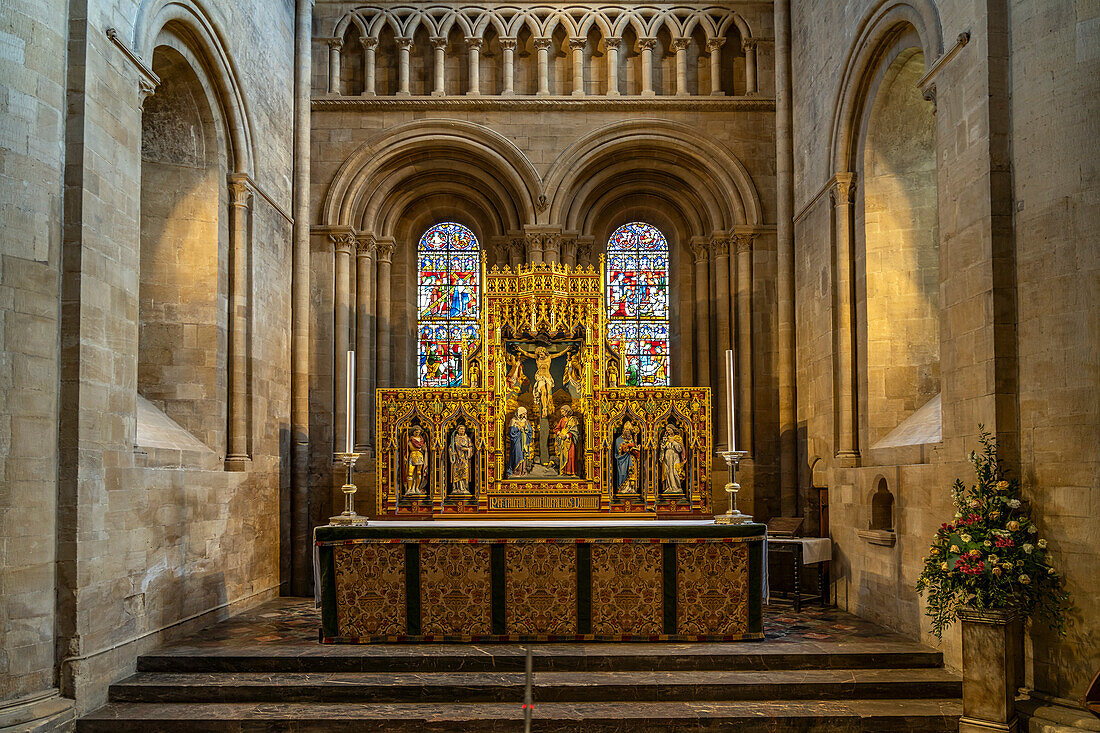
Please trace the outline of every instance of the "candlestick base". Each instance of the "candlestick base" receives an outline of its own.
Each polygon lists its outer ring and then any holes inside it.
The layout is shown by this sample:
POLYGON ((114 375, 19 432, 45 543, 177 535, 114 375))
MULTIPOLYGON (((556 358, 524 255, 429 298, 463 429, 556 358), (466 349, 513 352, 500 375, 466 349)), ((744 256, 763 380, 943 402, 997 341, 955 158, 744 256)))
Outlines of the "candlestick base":
POLYGON ((736 471, 741 460, 748 455, 746 451, 726 451, 718 453, 727 463, 730 473, 730 480, 724 487, 728 497, 728 508, 725 514, 715 515, 714 520, 715 524, 730 525, 748 523, 752 521, 752 516, 741 513, 736 506, 736 498, 740 488, 736 480, 736 471))
POLYGON ((336 458, 345 465, 347 472, 347 482, 341 487, 345 497, 345 510, 339 515, 330 517, 328 524, 342 526, 364 526, 368 524, 368 518, 357 514, 354 508, 354 496, 357 491, 357 487, 352 480, 352 470, 361 454, 352 452, 335 453, 336 458))

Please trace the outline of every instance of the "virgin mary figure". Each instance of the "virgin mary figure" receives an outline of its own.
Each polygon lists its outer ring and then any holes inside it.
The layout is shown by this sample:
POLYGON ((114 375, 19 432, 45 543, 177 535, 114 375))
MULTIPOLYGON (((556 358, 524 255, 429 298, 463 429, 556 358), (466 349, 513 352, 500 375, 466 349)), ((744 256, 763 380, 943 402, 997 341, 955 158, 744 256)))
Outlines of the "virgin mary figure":
POLYGON ((533 426, 527 418, 526 409, 520 406, 508 426, 509 456, 506 472, 507 477, 526 475, 530 471, 529 453, 533 435, 533 426))

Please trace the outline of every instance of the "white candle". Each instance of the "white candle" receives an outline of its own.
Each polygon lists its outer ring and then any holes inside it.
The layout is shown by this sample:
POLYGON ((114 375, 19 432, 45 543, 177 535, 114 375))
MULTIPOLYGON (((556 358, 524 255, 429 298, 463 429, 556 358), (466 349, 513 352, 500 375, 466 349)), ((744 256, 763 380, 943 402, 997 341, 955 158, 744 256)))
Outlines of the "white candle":
POLYGON ((347 353, 346 416, 346 453, 354 453, 354 390, 355 352, 349 349, 347 353))
POLYGON ((735 418, 734 392, 734 356, 732 350, 726 350, 726 382, 727 404, 726 416, 728 443, 728 451, 733 453, 736 449, 735 418))

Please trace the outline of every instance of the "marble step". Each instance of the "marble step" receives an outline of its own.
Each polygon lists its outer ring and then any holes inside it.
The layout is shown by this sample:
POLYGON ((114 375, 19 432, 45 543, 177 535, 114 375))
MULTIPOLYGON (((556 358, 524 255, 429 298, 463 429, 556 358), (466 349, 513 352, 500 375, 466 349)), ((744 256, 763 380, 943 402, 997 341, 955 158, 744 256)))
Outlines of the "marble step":
MULTIPOLYGON (((534 700, 541 702, 816 700, 892 698, 902 694, 909 698, 945 698, 961 696, 961 680, 941 669, 624 672, 540 672, 535 675, 534 700)), ((140 673, 110 687, 111 702, 224 702, 406 703, 411 702, 515 702, 523 699, 524 677, 522 673, 140 673)))
MULTIPOLYGON (((601 733, 613 731, 644 733, 690 729, 694 731, 727 731, 735 728, 739 733, 837 733, 936 732, 957 731, 961 705, 958 700, 876 700, 773 702, 756 701, 709 703, 677 702, 639 703, 550 703, 534 705, 532 731, 601 733)), ((276 703, 188 704, 111 703, 77 722, 77 733, 179 732, 196 733, 231 731, 292 731, 300 732, 385 731, 389 733, 475 730, 481 733, 522 731, 523 712, 518 703, 405 704, 276 703)))
MULTIPOLYGON (((819 649, 810 643, 788 644, 739 643, 725 644, 599 644, 533 645, 535 671, 637 671, 845 669, 939 668, 943 662, 941 653, 907 642, 862 640, 849 651, 838 649, 836 643, 819 649)), ((202 645, 170 647, 138 658, 138 672, 443 672, 508 672, 524 670, 524 648, 517 645, 313 645, 244 649, 202 645)))

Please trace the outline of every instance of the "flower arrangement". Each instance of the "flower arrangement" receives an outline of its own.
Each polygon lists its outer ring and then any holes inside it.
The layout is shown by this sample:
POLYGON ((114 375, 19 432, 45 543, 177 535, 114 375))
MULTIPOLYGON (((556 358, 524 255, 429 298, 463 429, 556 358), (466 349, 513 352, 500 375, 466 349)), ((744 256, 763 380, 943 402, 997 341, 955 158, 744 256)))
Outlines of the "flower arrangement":
POLYGON ((998 460, 995 439, 979 425, 982 453, 971 452, 969 458, 977 474, 977 483, 967 489, 958 478, 953 487, 955 511, 954 521, 942 524, 933 540, 915 589, 920 593, 927 593, 927 614, 932 620, 932 632, 938 637, 956 619, 959 606, 970 606, 982 610, 1015 610, 1027 617, 1040 617, 1061 635, 1065 634, 1065 615, 1071 601, 1063 580, 1051 564, 1046 542, 1030 518, 1030 506, 1021 496, 1019 481, 1006 477, 998 460))

